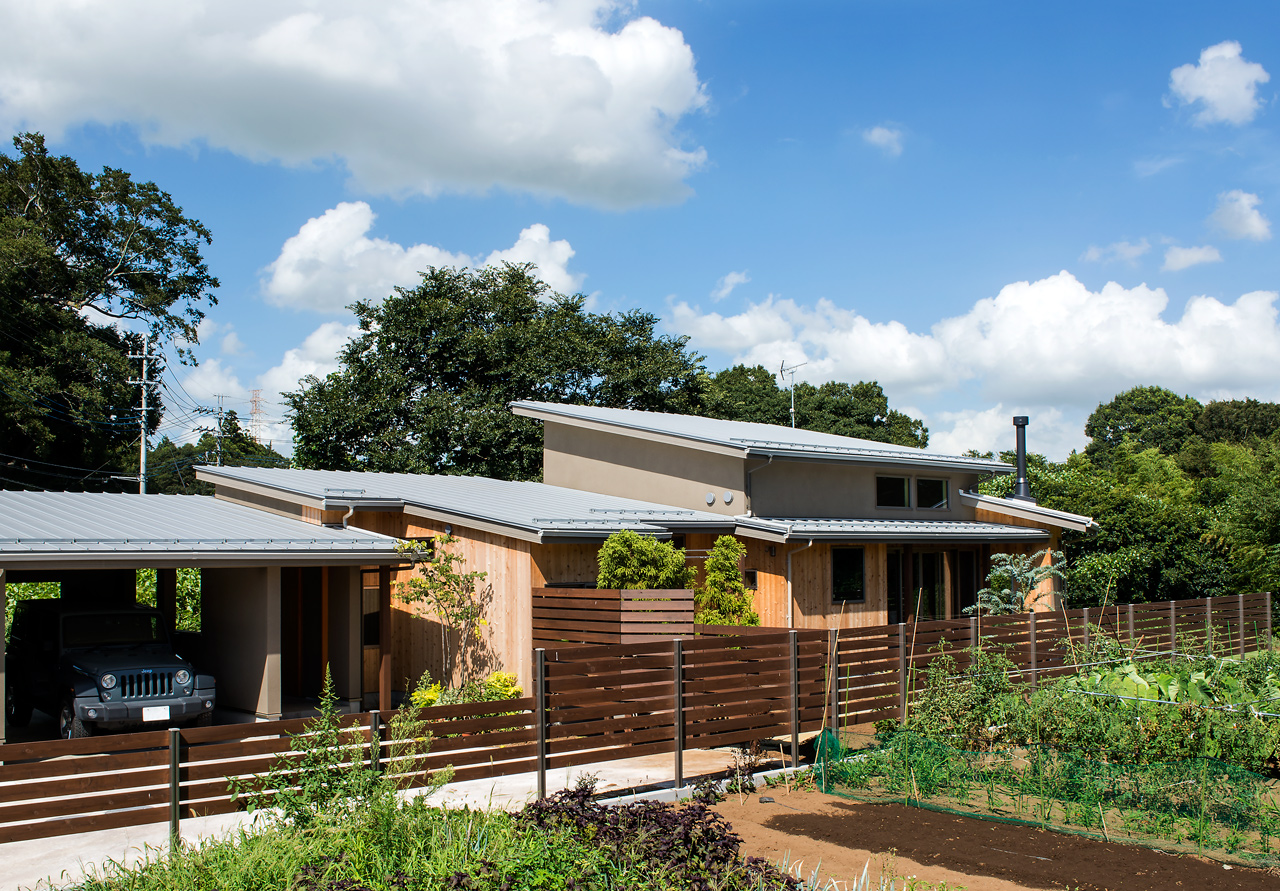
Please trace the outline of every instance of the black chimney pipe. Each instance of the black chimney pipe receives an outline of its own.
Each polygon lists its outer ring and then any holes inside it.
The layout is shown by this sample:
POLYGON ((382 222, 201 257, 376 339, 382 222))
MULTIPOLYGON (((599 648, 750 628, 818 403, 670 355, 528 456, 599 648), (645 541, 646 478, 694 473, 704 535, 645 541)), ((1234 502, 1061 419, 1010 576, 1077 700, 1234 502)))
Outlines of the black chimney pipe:
POLYGON ((1027 477, 1026 462, 1026 427, 1029 421, 1028 416, 1014 416, 1013 421, 1016 431, 1016 449, 1017 477, 1012 498, 1034 502, 1027 477))

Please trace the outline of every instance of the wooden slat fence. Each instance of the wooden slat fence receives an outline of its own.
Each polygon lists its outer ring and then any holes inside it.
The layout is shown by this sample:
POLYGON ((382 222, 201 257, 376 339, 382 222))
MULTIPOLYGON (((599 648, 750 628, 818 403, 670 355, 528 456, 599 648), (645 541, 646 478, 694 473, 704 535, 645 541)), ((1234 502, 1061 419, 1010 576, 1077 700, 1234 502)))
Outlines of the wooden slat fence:
POLYGON ((570 588, 533 588, 532 594, 533 636, 535 646, 554 647, 568 643, 608 645, 627 644, 668 639, 694 633, 694 594, 690 589, 662 590, 633 590, 570 588))
MULTIPOLYGON (((1270 642, 1270 594, 1050 613, 835 630, 700 628, 698 637, 610 645, 564 644, 536 649, 533 696, 508 701, 434 707, 419 714, 434 742, 427 752, 397 760, 398 741, 388 738, 395 714, 364 713, 345 717, 357 757, 397 776, 408 786, 422 786, 448 764, 458 781, 536 772, 544 795, 547 770, 655 754, 672 754, 677 782, 682 780, 682 751, 790 737, 790 757, 796 764, 800 733, 903 715, 918 676, 944 647, 960 652, 971 646, 997 647, 1010 656, 1022 681, 1030 683, 1076 670, 1081 651, 1103 633, 1144 658, 1203 647, 1208 640, 1218 651, 1245 654, 1270 642)), ((228 778, 252 779, 290 751, 290 735, 305 731, 307 718, 276 722, 162 730, 70 740, 0 746, 0 843, 168 821, 173 829, 183 818, 228 813, 244 805, 231 799, 228 778)))

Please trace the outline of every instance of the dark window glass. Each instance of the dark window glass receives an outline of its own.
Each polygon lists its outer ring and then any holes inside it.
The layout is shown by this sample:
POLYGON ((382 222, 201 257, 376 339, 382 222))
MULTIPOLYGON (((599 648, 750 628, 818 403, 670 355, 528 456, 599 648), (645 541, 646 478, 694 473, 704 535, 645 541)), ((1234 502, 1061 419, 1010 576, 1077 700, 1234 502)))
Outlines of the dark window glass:
POLYGON ((910 506, 909 502, 908 477, 876 477, 876 506, 882 508, 905 508, 910 506))
POLYGON ((918 479, 916 485, 916 508, 937 509, 945 509, 948 505, 948 486, 946 480, 926 479, 918 479))
POLYGON ((834 601, 865 602, 865 564, 864 549, 860 547, 832 547, 832 588, 834 601))
POLYGON ((758 571, 754 569, 747 569, 743 574, 745 587, 750 590, 756 590, 758 587, 758 571))
POLYGON ((65 618, 63 624, 63 648, 144 644, 159 643, 165 638, 160 626, 159 615, 139 612, 135 613, 73 615, 65 618))

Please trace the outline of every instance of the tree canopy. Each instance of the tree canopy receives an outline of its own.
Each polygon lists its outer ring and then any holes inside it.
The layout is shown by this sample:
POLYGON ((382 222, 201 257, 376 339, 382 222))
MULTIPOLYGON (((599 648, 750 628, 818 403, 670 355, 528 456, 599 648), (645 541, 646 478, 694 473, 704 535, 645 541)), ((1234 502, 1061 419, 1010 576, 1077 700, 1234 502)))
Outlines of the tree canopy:
POLYGON ((1182 396, 1159 386, 1139 386, 1120 393, 1109 402, 1098 406, 1086 421, 1085 433, 1091 439, 1085 453, 1101 464, 1108 464, 1123 444, 1128 441, 1140 449, 1155 448, 1168 455, 1176 454, 1195 432, 1195 423, 1204 407, 1190 396, 1182 396))
MULTIPOLYGON (((195 479, 195 467, 199 465, 248 466, 289 466, 289 460, 269 446, 258 443, 241 427, 236 411, 229 411, 221 420, 221 437, 206 429, 195 443, 177 444, 165 437, 148 452, 148 492, 164 494, 214 494, 214 486, 195 479)), ((132 460, 125 464, 126 472, 137 473, 137 453, 131 453, 132 460)))
MULTIPOLYGON (((42 136, 29 133, 15 137, 16 157, 0 154, 0 338, 0 463, 0 487, 67 488, 107 488, 127 449, 140 436, 139 389, 127 382, 141 370, 127 355, 143 350, 144 335, 124 332, 113 323, 124 319, 143 328, 158 343, 175 342, 180 355, 189 359, 205 303, 213 304, 217 280, 210 275, 199 249, 210 241, 208 229, 189 217, 155 183, 136 183, 127 172, 106 167, 99 175, 83 171, 72 158, 50 156, 42 136)), ((148 428, 153 431, 163 412, 157 391, 149 394, 148 428)))

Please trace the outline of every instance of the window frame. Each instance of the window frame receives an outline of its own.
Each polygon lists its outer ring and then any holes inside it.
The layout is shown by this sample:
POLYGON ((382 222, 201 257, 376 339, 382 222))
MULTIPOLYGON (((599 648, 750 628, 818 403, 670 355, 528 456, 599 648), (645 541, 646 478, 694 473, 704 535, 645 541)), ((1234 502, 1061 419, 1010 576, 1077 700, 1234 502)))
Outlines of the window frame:
POLYGON ((950 480, 947 478, 925 477, 915 477, 916 490, 915 494, 916 498, 916 509, 923 510, 936 510, 941 511, 950 509, 950 480), (920 484, 926 482, 937 482, 942 484, 944 497, 943 502, 941 506, 926 506, 920 503, 919 496, 919 488, 920 484))
POLYGON ((831 588, 831 603, 844 603, 865 604, 867 600, 867 563, 866 556, 867 548, 862 545, 831 545, 830 550, 831 588), (856 597, 845 597, 837 596, 836 564, 836 551, 857 551, 860 555, 860 570, 861 578, 859 586, 860 595, 856 597))
POLYGON ((911 485, 913 479, 911 475, 902 476, 883 474, 875 474, 875 506, 877 510, 912 510, 911 485), (901 480, 903 485, 905 504, 901 505, 881 505, 880 500, 880 480, 901 480))

